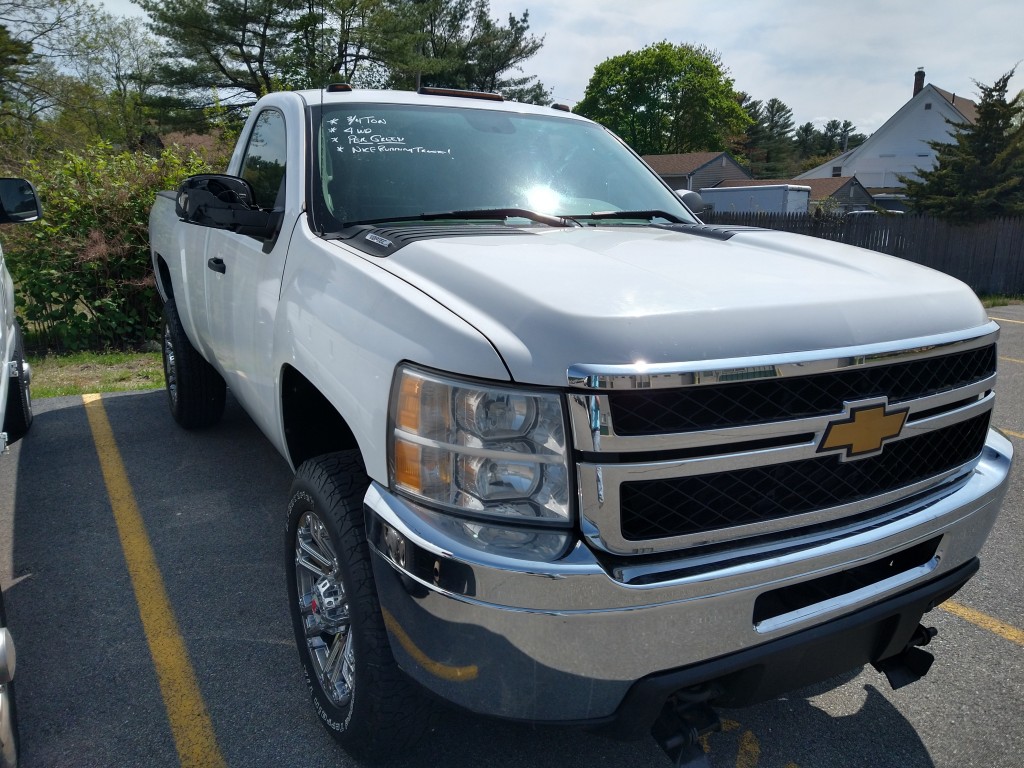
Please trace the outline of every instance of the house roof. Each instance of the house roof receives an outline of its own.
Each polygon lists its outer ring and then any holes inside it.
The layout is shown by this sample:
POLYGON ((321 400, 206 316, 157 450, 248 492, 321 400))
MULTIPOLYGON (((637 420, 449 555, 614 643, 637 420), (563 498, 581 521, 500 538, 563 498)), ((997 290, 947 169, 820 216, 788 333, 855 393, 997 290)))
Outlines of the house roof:
POLYGON ((968 123, 976 123, 978 116, 978 105, 972 100, 962 97, 957 96, 953 93, 947 91, 936 86, 931 87, 951 104, 965 119, 968 123))
POLYGON ((729 153, 722 151, 716 152, 697 152, 676 154, 644 155, 642 159, 648 163, 659 175, 664 176, 689 175, 729 153))
POLYGON ((811 187, 810 200, 815 201, 823 200, 833 195, 852 182, 860 184, 853 175, 843 177, 836 177, 801 179, 787 179, 725 180, 716 185, 716 187, 740 187, 770 185, 793 185, 811 187))
POLYGON ((795 177, 798 184, 816 178, 828 178, 836 167, 857 177, 859 182, 866 187, 894 186, 900 175, 914 175, 921 166, 934 162, 934 150, 928 149, 928 141, 950 141, 953 132, 947 124, 964 121, 973 123, 977 118, 977 103, 929 84, 923 87, 862 144, 795 177), (915 140, 919 148, 912 147, 911 139, 915 140), (936 110, 925 113, 934 105, 936 110))

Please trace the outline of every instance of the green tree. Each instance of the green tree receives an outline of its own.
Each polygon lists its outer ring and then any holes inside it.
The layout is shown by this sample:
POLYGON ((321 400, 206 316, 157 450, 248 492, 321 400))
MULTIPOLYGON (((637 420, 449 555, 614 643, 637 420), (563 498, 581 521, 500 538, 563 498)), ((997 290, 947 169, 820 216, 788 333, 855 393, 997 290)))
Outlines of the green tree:
POLYGON ((67 45, 68 55, 48 76, 52 107, 40 129, 55 136, 84 136, 84 141, 48 142, 56 150, 83 146, 99 138, 124 148, 139 148, 149 131, 149 116, 143 107, 155 87, 155 41, 146 31, 140 18, 116 17, 101 11, 94 11, 73 22, 67 45))
POLYGON ((289 42, 298 9, 296 1, 260 0, 183 0, 170 3, 159 0, 134 0, 149 15, 151 31, 163 40, 162 63, 158 69, 160 84, 185 94, 198 104, 211 105, 215 94, 230 100, 246 96, 250 102, 261 95, 279 89, 282 81, 288 79, 281 62, 292 50, 289 42))
POLYGON ((1014 73, 1015 67, 990 86, 975 82, 981 92, 978 107, 978 116, 975 122, 950 123, 954 130, 951 142, 928 142, 937 153, 935 166, 931 169, 918 169, 919 178, 901 177, 914 210, 934 215, 955 222, 967 223, 1002 216, 1024 215, 1024 128, 1014 124, 1024 110, 1024 104, 1019 99, 1007 100, 1007 86, 1014 73))
POLYGON ((834 119, 826 122, 820 130, 810 122, 801 125, 796 128, 793 135, 793 149, 795 156, 792 166, 793 173, 809 170, 825 163, 848 150, 855 148, 868 139, 865 134, 856 132, 856 128, 851 121, 834 119))
POLYGON ((332 81, 356 79, 361 67, 376 60, 373 51, 382 32, 376 20, 386 5, 384 0, 182 0, 170 3, 159 0, 133 0, 149 15, 149 29, 162 40, 161 63, 157 70, 159 82, 179 98, 181 106, 206 109, 218 104, 244 110, 258 97, 277 90, 321 86, 332 81))
POLYGON ((386 38, 386 2, 382 0, 300 0, 294 11, 295 15, 285 22, 288 38, 288 48, 278 58, 281 88, 321 87, 331 82, 358 83, 362 80, 371 80, 368 84, 381 85, 379 72, 380 61, 377 53, 386 38))
POLYGON ((760 100, 749 101, 744 107, 752 122, 747 128, 744 143, 744 152, 753 178, 784 178, 791 174, 794 156, 793 119, 792 110, 779 99, 773 98, 763 104, 760 100))
POLYGON ((742 163, 749 166, 759 161, 760 157, 760 147, 764 140, 764 128, 762 124, 764 109, 764 103, 760 100, 751 99, 748 94, 742 93, 739 96, 740 103, 750 120, 742 135, 734 138, 729 149, 742 163))
POLYGON ((394 32, 379 48, 380 57, 390 73, 389 86, 401 88, 414 88, 418 85, 497 92, 512 100, 547 104, 552 96, 535 76, 512 74, 522 71, 522 65, 542 48, 543 39, 529 34, 529 13, 525 10, 519 18, 510 14, 505 25, 491 16, 489 0, 399 0, 390 7, 389 25, 394 32))
POLYGON ((543 40, 529 34, 528 14, 509 16, 507 25, 491 18, 489 0, 182 0, 171 4, 160 0, 134 0, 150 16, 150 29, 164 41, 158 80, 177 98, 181 107, 208 108, 219 102, 223 109, 245 110, 257 97, 275 90, 320 86, 333 81, 412 88, 420 77, 425 84, 501 92, 513 98, 544 98, 548 94, 533 76, 509 76, 540 49, 543 40))
POLYGON ((802 160, 807 158, 816 156, 818 153, 819 133, 813 123, 808 122, 796 128, 794 134, 794 148, 798 158, 802 160))
POLYGON ((61 56, 64 52, 63 43, 65 34, 71 22, 95 9, 83 0, 0 0, 0 25, 4 26, 12 38, 29 45, 35 53, 45 56, 61 56))
POLYGON ((22 79, 24 69, 29 65, 32 48, 30 44, 12 37, 7 27, 0 23, 0 110, 10 97, 10 85, 22 79))
POLYGON ((752 121, 743 108, 717 52, 704 47, 685 44, 675 45, 662 41, 635 52, 629 52, 606 60, 596 67, 576 112, 600 122, 618 134, 639 154, 661 154, 725 149, 730 137, 742 133, 752 121))
POLYGON ((66 45, 69 26, 90 8, 82 0, 0 0, 0 113, 0 165, 12 170, 37 150, 34 128, 38 120, 46 116, 53 106, 52 94, 54 79, 43 75, 57 73, 57 63, 67 60, 69 55, 66 45))

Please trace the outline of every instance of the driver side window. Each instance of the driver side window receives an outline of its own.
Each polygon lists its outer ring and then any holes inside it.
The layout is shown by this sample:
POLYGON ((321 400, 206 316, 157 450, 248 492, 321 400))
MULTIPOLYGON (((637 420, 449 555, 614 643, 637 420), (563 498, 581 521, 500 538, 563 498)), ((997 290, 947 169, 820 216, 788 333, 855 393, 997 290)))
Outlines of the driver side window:
POLYGON ((258 116, 248 143, 242 165, 241 176, 253 186, 255 202, 261 209, 273 209, 284 186, 287 148, 284 115, 276 109, 266 109, 258 116))

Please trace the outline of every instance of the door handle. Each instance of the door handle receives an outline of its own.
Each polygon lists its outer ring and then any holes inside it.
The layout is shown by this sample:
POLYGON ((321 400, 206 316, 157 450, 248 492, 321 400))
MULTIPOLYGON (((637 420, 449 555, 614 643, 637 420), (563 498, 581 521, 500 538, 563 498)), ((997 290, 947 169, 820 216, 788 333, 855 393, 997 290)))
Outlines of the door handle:
POLYGON ((209 269, 222 274, 226 274, 226 265, 223 259, 216 257, 212 257, 208 259, 207 265, 209 269))

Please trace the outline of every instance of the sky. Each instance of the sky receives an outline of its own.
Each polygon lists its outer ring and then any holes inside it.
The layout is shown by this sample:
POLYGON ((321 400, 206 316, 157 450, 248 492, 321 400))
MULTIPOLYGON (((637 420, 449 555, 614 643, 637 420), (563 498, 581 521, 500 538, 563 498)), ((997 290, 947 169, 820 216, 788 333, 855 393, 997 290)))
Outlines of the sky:
MULTIPOLYGON (((928 83, 977 101, 979 90, 975 81, 989 85, 1024 59, 1024 3, 1019 0, 976 0, 971 3, 948 0, 845 0, 726 0, 718 2, 684 0, 490 0, 492 15, 503 20, 529 10, 530 32, 545 39, 542 50, 522 67, 525 74, 536 75, 558 102, 573 105, 582 98, 595 66, 607 59, 661 41, 702 45, 718 51, 735 88, 763 101, 777 97, 792 109, 796 126, 810 121, 820 128, 829 119, 850 120, 861 133, 871 134, 911 98, 915 71, 923 67, 928 83)), ((142 15, 129 0, 107 0, 101 4, 114 15, 142 15)), ((1010 95, 1024 88, 1024 65, 1010 83, 1010 95)))

